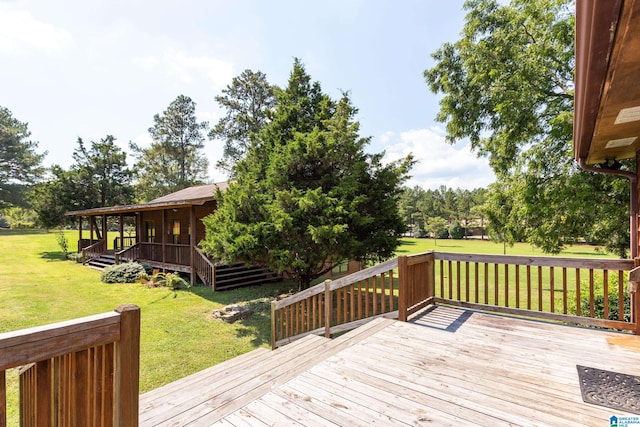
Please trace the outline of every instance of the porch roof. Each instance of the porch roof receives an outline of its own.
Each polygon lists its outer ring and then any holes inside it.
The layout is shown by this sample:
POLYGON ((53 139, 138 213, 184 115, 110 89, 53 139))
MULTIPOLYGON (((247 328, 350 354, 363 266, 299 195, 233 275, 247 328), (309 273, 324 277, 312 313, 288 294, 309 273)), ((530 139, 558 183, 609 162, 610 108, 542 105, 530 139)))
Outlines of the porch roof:
POLYGON ((132 214, 136 212, 186 207, 197 205, 202 205, 209 201, 215 200, 215 192, 217 188, 224 192, 229 184, 225 182, 190 187, 153 200, 147 203, 97 208, 65 212, 65 216, 88 216, 122 214, 132 214))
POLYGON ((574 143, 574 158, 586 160, 588 164, 602 163, 608 160, 634 158, 640 146, 640 87, 637 83, 637 72, 640 67, 640 0, 612 0, 608 1, 586 0, 578 0, 576 6, 576 40, 574 143))

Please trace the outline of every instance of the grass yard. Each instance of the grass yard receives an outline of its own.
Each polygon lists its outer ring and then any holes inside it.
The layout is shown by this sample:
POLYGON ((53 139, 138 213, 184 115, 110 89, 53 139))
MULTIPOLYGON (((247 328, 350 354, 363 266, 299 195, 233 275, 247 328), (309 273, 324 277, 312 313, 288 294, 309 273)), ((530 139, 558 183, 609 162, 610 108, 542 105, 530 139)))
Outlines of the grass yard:
MULTIPOLYGON (((291 281, 215 293, 204 287, 173 291, 166 288, 147 288, 141 284, 105 284, 100 281, 100 272, 65 259, 56 240, 57 232, 35 231, 0 231, 0 333, 110 311, 122 303, 134 303, 142 309, 140 392, 145 392, 261 346, 268 347, 270 343, 270 322, 269 299, 295 287, 291 281), (247 302, 256 309, 256 313, 248 319, 231 325, 214 320, 211 315, 212 310, 228 304, 247 302)), ((481 240, 455 240, 412 239, 406 238, 398 250, 399 255, 433 250, 448 252, 485 253, 502 254, 504 245, 481 240)), ((10 424, 17 423, 17 372, 13 370, 8 375, 8 412, 10 424)), ((569 248, 561 256, 592 257, 605 257, 595 247, 583 245, 569 248)), ((525 243, 506 248, 507 254, 530 255, 545 255, 525 243)), ((68 231, 66 235, 70 247, 75 247, 78 232, 68 231)))
MULTIPOLYGON (((0 239, 0 333, 110 311, 122 303, 133 303, 141 307, 141 393, 150 390, 261 346, 270 347, 270 308, 268 300, 282 291, 287 291, 294 286, 289 281, 216 293, 205 287, 193 287, 187 290, 172 291, 166 288, 147 288, 140 284, 105 284, 100 281, 100 272, 65 259, 57 243, 55 232, 1 231, 0 239), (210 312, 228 304, 247 301, 258 311, 247 320, 229 324, 212 319, 210 312)), ((9 418, 17 425, 17 373, 12 371, 8 375, 9 390, 8 405, 9 418)), ((70 232, 66 234, 71 248, 75 246, 77 232, 70 232)))

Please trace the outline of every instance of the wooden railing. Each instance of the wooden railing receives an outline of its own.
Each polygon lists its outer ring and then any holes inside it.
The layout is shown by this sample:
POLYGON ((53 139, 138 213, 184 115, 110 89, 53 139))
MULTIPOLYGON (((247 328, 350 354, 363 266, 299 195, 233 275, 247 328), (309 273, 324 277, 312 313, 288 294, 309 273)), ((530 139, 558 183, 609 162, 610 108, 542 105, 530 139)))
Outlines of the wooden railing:
POLYGON ((114 238, 114 250, 123 249, 132 246, 136 244, 137 238, 136 236, 126 236, 121 239, 120 236, 118 236, 114 238))
POLYGON ((397 297, 395 289, 393 270, 397 267, 399 261, 395 258, 380 264, 343 277, 333 281, 329 280, 284 299, 272 302, 271 318, 272 322, 272 349, 310 334, 323 334, 328 337, 333 334, 354 328, 376 317, 397 317, 397 297))
POLYGON ((533 257, 501 255, 481 255, 435 252, 435 301, 466 307, 511 314, 518 314, 540 318, 587 325, 629 330, 635 330, 636 326, 631 321, 631 297, 627 288, 627 272, 633 268, 633 260, 547 257, 533 257))
POLYGON ((139 244, 135 244, 132 246, 130 246, 120 251, 115 252, 114 255, 116 264, 120 264, 122 262, 130 262, 137 261, 140 257, 140 249, 139 244))
POLYGON ((194 266, 197 274, 204 283, 206 285, 210 287, 215 290, 215 277, 216 267, 211 261, 200 249, 196 247, 195 252, 194 266))
POLYGON ((175 244, 168 244, 140 242, 140 259, 158 262, 187 266, 191 266, 191 245, 175 244), (163 247, 164 249, 164 257, 163 254, 163 247))
POLYGON ((0 334, 0 426, 7 426, 6 387, 6 370, 20 366, 20 422, 22 426, 76 425, 111 426, 138 426, 140 311, 136 305, 127 304, 119 307, 113 312, 35 328, 0 334))
POLYGON ((103 239, 87 247, 82 249, 82 253, 83 265, 94 259, 99 257, 103 254, 107 252, 106 240, 103 239))
POLYGON ((634 260, 485 255, 433 252, 397 258, 333 281, 328 281, 281 300, 272 302, 272 348, 277 347, 309 334, 323 334, 328 337, 332 334, 353 328, 375 317, 397 317, 405 322, 411 314, 430 304, 442 303, 476 309, 577 324, 628 330, 640 333, 640 298, 636 298, 636 290, 640 288, 640 267, 631 278, 634 290, 629 292, 627 274, 634 266, 634 260), (392 275, 397 267, 397 285, 392 275))

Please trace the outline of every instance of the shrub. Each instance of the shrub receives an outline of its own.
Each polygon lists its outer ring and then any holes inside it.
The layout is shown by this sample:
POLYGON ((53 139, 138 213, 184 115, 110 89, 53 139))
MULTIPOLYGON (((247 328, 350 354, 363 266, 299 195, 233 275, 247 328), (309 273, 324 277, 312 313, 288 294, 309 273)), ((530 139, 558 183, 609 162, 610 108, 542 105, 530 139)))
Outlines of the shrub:
MULTIPOLYGON (((619 304, 618 281, 616 276, 609 277, 608 290, 608 320, 618 320, 619 310, 619 304)), ((603 279, 601 274, 594 274, 594 294, 593 301, 595 318, 604 319, 604 292, 603 279)), ((586 280, 581 280, 580 287, 580 296, 581 316, 589 316, 590 309, 589 292, 589 282, 586 280)), ((571 289, 568 293, 569 302, 568 305, 568 313, 573 315, 577 314, 575 291, 571 289)), ((624 320, 629 322, 630 304, 630 296, 626 292, 623 297, 623 305, 624 320)))
POLYGON ((465 234, 465 230, 464 229, 459 222, 456 221, 451 224, 448 231, 449 231, 449 235, 451 239, 463 239, 465 234))
POLYGON ((142 265, 138 263, 131 262, 112 266, 105 268, 102 273, 101 280, 105 283, 133 283, 139 280, 141 273, 144 273, 145 271, 142 265))
POLYGON ((183 286, 188 288, 192 285, 190 283, 181 277, 179 273, 169 273, 154 271, 151 276, 145 273, 140 276, 140 281, 148 287, 168 287, 172 289, 172 290, 176 290, 183 286))
POLYGON ((67 254, 67 259, 74 261, 78 263, 82 263, 83 259, 81 258, 83 257, 81 252, 73 252, 67 254))
POLYGON ((58 245, 63 252, 66 258, 69 254, 69 247, 68 240, 65 235, 64 230, 60 227, 57 232, 56 234, 56 238, 58 245))

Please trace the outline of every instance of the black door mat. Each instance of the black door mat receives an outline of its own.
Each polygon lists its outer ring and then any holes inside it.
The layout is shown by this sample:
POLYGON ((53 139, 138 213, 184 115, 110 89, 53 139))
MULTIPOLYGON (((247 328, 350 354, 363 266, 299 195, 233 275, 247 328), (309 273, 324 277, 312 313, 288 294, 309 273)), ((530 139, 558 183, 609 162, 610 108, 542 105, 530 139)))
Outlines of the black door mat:
POLYGON ((584 402, 606 407, 612 409, 623 411, 636 414, 640 414, 640 377, 588 367, 577 365, 577 367, 582 397, 584 402))

